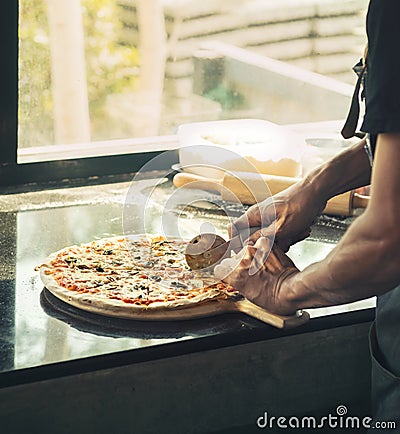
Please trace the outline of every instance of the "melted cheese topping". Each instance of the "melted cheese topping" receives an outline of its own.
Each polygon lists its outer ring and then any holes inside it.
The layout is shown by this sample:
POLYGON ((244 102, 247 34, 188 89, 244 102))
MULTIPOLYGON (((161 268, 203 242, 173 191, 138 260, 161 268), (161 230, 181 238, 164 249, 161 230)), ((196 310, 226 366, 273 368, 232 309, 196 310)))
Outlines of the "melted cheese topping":
POLYGON ((197 302, 217 297, 233 297, 238 295, 234 288, 221 282, 216 282, 210 274, 201 275, 190 270, 186 263, 184 254, 186 245, 183 241, 167 240, 162 237, 158 237, 151 240, 144 238, 132 240, 120 237, 101 240, 66 248, 57 253, 54 257, 40 267, 45 267, 44 273, 52 276, 57 285, 76 293, 85 293, 99 299, 119 300, 128 303, 141 306, 160 306, 160 304, 173 306, 197 302))

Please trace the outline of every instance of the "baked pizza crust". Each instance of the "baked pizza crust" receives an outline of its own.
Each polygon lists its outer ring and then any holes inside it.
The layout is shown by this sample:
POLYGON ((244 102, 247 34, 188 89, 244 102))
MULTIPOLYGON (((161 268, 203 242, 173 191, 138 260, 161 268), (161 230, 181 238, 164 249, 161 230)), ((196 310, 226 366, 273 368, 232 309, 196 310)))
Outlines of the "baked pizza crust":
MULTIPOLYGON (((210 288, 210 291, 195 296, 191 298, 184 298, 179 300, 162 302, 153 302, 147 306, 126 303, 122 300, 109 298, 96 294, 80 293, 66 288, 59 284, 53 276, 47 272, 54 268, 51 262, 56 259, 59 254, 79 246, 71 246, 52 253, 40 267, 40 277, 45 287, 55 296, 61 300, 75 307, 92 313, 121 318, 143 320, 180 320, 204 317, 235 310, 234 301, 242 298, 238 293, 226 294, 215 288, 210 288)), ((218 283, 218 281, 209 276, 198 276, 209 284, 218 283)), ((136 241, 143 240, 145 235, 127 236, 127 241, 136 241)), ((103 238, 97 242, 113 241, 124 237, 103 238)))

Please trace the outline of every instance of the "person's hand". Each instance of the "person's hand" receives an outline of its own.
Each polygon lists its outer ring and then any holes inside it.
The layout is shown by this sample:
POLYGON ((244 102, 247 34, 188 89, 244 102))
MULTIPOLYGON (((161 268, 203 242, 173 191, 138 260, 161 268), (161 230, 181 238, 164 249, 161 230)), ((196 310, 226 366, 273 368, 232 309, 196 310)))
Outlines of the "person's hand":
POLYGON ((262 228, 251 235, 247 241, 254 243, 261 236, 266 237, 273 241, 275 236, 275 242, 283 252, 287 252, 290 246, 308 237, 311 231, 311 226, 322 211, 326 205, 326 201, 318 200, 310 189, 297 184, 251 207, 227 229, 231 237, 235 236, 239 233, 245 234, 246 229, 257 226, 262 228))
POLYGON ((294 314, 298 307, 293 305, 290 299, 291 290, 289 282, 299 271, 289 257, 284 254, 277 245, 272 246, 267 238, 262 237, 257 240, 254 246, 248 245, 234 257, 226 259, 216 266, 214 270, 215 277, 231 285, 244 296, 251 301, 259 306, 268 310, 273 313, 284 315, 294 314))

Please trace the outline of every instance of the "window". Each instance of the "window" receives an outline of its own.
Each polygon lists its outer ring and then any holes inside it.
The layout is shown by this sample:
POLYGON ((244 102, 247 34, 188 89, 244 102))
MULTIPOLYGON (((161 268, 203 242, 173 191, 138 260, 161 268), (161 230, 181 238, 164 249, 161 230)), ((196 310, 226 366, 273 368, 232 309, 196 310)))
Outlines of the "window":
MULTIPOLYGON (((18 88, 23 84, 17 80, 28 74, 30 68, 18 71, 18 66, 23 66, 23 62, 18 63, 19 58, 18 45, 18 24, 19 4, 13 0, 6 0, 0 3, 1 40, 2 56, 4 60, 1 70, 1 81, 0 116, 1 120, 0 133, 0 187, 3 192, 9 192, 64 185, 66 186, 99 182, 99 177, 112 181, 118 180, 119 175, 124 174, 126 180, 131 178, 130 173, 137 171, 148 161, 160 153, 160 149, 176 148, 176 140, 171 141, 166 138, 155 142, 147 140, 150 146, 134 144, 119 143, 112 149, 113 144, 109 142, 105 144, 96 142, 70 144, 72 153, 59 148, 55 145, 49 146, 47 151, 43 153, 40 146, 33 146, 32 149, 40 151, 23 161, 20 157, 21 151, 18 147, 18 138, 25 136, 21 131, 21 126, 16 120, 22 116, 18 109, 18 100, 28 97, 22 93, 18 94, 18 88), (126 152, 128 146, 130 153, 126 152)), ((169 166, 177 161, 177 153, 172 151, 165 156, 164 161, 169 166)), ((41 116, 28 109, 27 116, 35 118, 41 116)), ((41 67, 40 62, 36 62, 29 67, 41 67)), ((36 6, 39 2, 31 2, 36 6)))
POLYGON ((282 124, 344 118, 354 79, 350 69, 363 51, 366 0, 339 2, 331 0, 221 0, 217 2, 186 0, 19 0, 19 9, 13 0, 2 1, 2 41, 5 62, 2 78, 3 89, 1 143, 1 184, 57 179, 79 176, 132 172, 155 153, 177 147, 175 134, 178 126, 185 122, 238 118, 261 118, 282 124), (18 94, 18 141, 16 137, 17 88, 18 94), (20 39, 17 53, 17 34, 20 39))

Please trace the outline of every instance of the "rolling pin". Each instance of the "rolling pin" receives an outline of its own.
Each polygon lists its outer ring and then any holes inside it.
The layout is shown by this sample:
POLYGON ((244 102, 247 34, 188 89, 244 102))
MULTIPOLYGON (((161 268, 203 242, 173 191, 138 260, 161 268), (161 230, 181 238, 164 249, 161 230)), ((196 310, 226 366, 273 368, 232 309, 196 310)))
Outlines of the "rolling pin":
MULTIPOLYGON (((220 193, 223 200, 251 205, 261 201, 272 195, 280 192, 299 181, 299 178, 243 172, 226 173, 222 179, 211 179, 184 172, 175 175, 173 179, 174 185, 179 188, 183 187, 187 188, 200 189, 220 193)), ((336 196, 329 200, 323 213, 334 215, 351 216, 355 208, 366 208, 369 202, 369 197, 360 195, 351 191, 336 196)))

